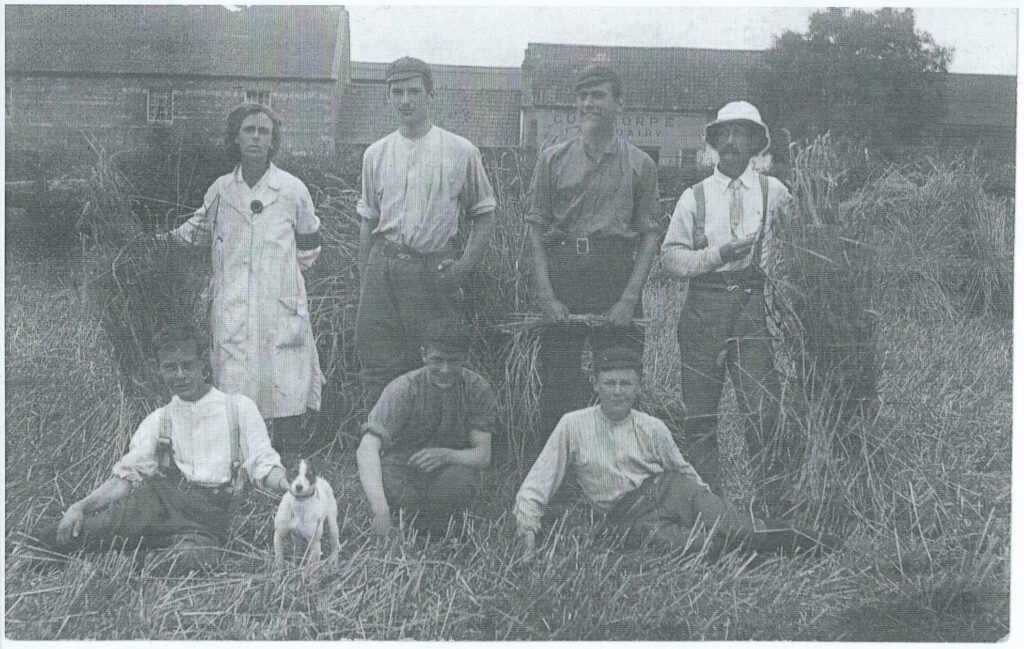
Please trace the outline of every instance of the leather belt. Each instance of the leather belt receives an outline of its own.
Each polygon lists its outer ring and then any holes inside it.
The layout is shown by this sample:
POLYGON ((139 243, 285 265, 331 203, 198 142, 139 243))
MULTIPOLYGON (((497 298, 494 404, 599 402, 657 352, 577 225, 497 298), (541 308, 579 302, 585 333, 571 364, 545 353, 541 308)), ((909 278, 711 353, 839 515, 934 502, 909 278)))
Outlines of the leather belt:
POLYGON ((380 252, 386 257, 405 260, 412 259, 420 260, 440 257, 446 254, 446 250, 428 253, 424 253, 404 244, 399 244, 383 238, 380 242, 380 252))
POLYGON ((548 248, 557 249, 579 256, 594 254, 607 251, 610 249, 614 250, 616 246, 622 249, 635 245, 635 240, 621 237, 610 237, 588 236, 586 237, 569 237, 550 241, 546 244, 548 248))
POLYGON ((764 275, 758 271, 743 270, 736 271, 711 272, 691 279, 690 284, 691 288, 701 290, 722 291, 730 292, 740 290, 747 294, 751 294, 755 290, 764 290, 764 275))

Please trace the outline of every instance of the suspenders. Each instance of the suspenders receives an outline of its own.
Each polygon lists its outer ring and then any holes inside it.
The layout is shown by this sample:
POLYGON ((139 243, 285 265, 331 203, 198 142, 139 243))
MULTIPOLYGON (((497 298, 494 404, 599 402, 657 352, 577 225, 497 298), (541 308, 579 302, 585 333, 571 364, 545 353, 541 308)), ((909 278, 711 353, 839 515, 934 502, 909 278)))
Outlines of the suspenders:
MULTIPOLYGON (((244 481, 244 472, 240 471, 242 463, 240 444, 240 428, 238 416, 237 396, 225 394, 225 401, 230 433, 231 455, 231 478, 227 489, 232 493, 237 493, 241 488, 244 481)), ((172 430, 170 418, 165 407, 161 412, 159 427, 159 434, 157 452, 157 465, 158 473, 165 477, 169 477, 178 470, 173 461, 172 430)))
MULTIPOLYGON (((696 212, 694 220, 692 241, 694 250, 699 250, 707 247, 708 243, 705 233, 705 208, 706 202, 703 181, 694 186, 694 196, 696 204, 696 212)), ((763 174, 758 174, 763 201, 761 223, 752 257, 752 264, 756 265, 760 263, 761 252, 768 210, 769 181, 767 176, 763 174)))

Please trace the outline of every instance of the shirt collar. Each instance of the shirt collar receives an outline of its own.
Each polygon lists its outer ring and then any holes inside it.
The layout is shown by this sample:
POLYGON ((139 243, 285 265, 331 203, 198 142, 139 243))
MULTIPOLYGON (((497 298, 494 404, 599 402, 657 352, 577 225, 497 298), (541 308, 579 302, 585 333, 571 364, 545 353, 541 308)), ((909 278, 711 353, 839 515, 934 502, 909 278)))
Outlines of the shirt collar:
MULTIPOLYGON (((272 190, 276 191, 281 188, 281 170, 271 162, 266 172, 259 180, 253 188, 254 189, 262 184, 264 184, 272 190)), ((241 165, 237 165, 233 173, 233 179, 235 183, 246 184, 241 172, 241 165)))
MULTIPOLYGON (((748 189, 755 186, 757 182, 757 173, 753 168, 752 163, 749 163, 746 169, 738 178, 742 187, 748 189)), ((723 191, 728 187, 733 179, 726 175, 716 166, 713 175, 714 180, 721 186, 723 191)))
MULTIPOLYGON (((620 148, 620 138, 615 134, 611 140, 610 140, 601 153, 601 157, 608 154, 614 154, 618 152, 620 148)), ((579 145, 585 155, 588 155, 585 140, 581 134, 578 138, 579 145)))
POLYGON ((170 402, 170 404, 176 407, 184 407, 193 408, 210 400, 219 398, 223 393, 219 391, 216 387, 211 386, 209 390, 199 399, 193 402, 189 402, 182 399, 177 395, 172 395, 170 402))

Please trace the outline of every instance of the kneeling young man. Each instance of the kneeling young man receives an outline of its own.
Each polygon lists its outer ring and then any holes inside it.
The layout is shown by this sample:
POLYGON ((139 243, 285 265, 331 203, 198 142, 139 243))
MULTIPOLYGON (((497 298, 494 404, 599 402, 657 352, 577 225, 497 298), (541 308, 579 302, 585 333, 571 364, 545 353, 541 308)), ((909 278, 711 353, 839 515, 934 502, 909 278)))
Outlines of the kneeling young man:
POLYGON ((496 398, 493 390, 484 378, 464 367, 468 355, 470 332, 459 320, 441 319, 429 324, 421 351, 424 367, 399 376, 386 387, 369 415, 357 453, 359 476, 373 514, 372 532, 385 536, 392 527, 392 513, 403 509, 417 528, 441 535, 446 533, 451 516, 467 508, 473 498, 473 483, 478 470, 489 466, 496 413, 496 398))
POLYGON ((700 549, 706 540, 715 552, 738 547, 761 550, 808 548, 830 544, 813 535, 788 527, 767 532, 763 521, 753 520, 713 493, 679 451, 667 427, 659 419, 632 409, 641 391, 642 358, 627 347, 602 350, 595 355, 595 388, 600 404, 567 414, 560 420, 517 494, 515 509, 518 539, 527 559, 535 553, 535 541, 546 506, 569 470, 573 473, 582 493, 593 508, 606 515, 609 523, 641 538, 650 536, 669 545, 685 545, 700 549))
POLYGON ((69 506, 58 524, 35 536, 46 546, 59 551, 155 548, 174 550, 177 569, 206 568, 217 559, 229 533, 229 507, 243 469, 251 480, 282 494, 288 486, 278 453, 272 448, 265 424, 254 402, 241 395, 227 395, 205 382, 206 348, 198 331, 186 325, 164 327, 154 338, 153 344, 161 380, 172 395, 170 402, 144 418, 132 438, 128 452, 113 466, 111 477, 85 497, 69 506))

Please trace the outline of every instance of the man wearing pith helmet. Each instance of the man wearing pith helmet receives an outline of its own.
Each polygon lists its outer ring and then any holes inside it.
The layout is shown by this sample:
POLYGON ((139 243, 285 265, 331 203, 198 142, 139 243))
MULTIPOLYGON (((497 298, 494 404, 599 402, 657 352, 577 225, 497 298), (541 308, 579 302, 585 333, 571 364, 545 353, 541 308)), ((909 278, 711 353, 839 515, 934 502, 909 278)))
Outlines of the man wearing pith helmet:
POLYGON ((780 450, 776 445, 779 404, 779 388, 766 321, 762 256, 770 244, 772 225, 790 211, 791 196, 779 180, 759 173, 751 167, 751 159, 769 149, 770 134, 756 107, 746 101, 734 101, 721 108, 716 119, 705 127, 705 142, 719 154, 713 175, 683 192, 675 208, 661 251, 662 266, 671 275, 689 280, 689 288, 678 326, 678 339, 682 364, 681 391, 686 410, 685 434, 688 458, 714 491, 720 491, 721 479, 716 431, 718 406, 727 368, 741 409, 747 419, 746 440, 755 473, 755 484, 769 510, 781 506, 780 450))
POLYGON ((362 196, 356 208, 361 218, 359 261, 361 288, 355 335, 365 396, 372 404, 390 380, 420 365, 419 346, 428 323, 443 317, 461 317, 462 287, 485 252, 493 227, 496 201, 478 149, 466 139, 431 124, 434 85, 430 66, 418 59, 404 56, 388 66, 385 78, 389 101, 398 123, 398 130, 372 144, 364 154, 362 169, 362 196), (472 228, 461 255, 453 245, 462 212, 472 228))
MULTIPOLYGON (((541 151, 532 179, 530 208, 527 216, 534 286, 540 309, 552 323, 542 331, 538 359, 541 382, 541 431, 550 431, 564 413, 586 406, 591 397, 581 366, 581 353, 588 336, 593 349, 624 345, 642 353, 644 336, 633 320, 642 314, 641 293, 656 255, 661 232, 658 225, 659 207, 656 163, 644 152, 616 135, 616 120, 622 108, 622 83, 617 73, 607 66, 597 65, 584 69, 575 82, 576 108, 581 126, 580 135, 541 151), (569 315, 598 315, 607 318, 607 326, 591 327, 569 322, 569 315)), ((534 445, 534 454, 544 441, 539 438, 534 445)))

